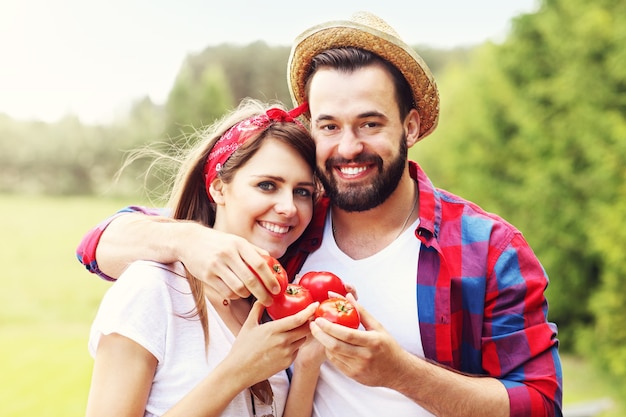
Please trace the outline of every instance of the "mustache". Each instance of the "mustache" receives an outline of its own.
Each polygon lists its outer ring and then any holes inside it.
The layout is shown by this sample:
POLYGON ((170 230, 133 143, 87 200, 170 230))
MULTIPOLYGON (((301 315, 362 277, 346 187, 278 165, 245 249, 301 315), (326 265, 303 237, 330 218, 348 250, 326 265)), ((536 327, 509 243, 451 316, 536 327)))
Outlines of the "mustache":
POLYGON ((366 153, 362 153, 351 159, 347 159, 339 156, 331 157, 326 160, 325 165, 326 170, 331 170, 333 166, 337 165, 356 164, 372 164, 376 165, 380 168, 382 168, 383 162, 382 158, 376 154, 366 153))

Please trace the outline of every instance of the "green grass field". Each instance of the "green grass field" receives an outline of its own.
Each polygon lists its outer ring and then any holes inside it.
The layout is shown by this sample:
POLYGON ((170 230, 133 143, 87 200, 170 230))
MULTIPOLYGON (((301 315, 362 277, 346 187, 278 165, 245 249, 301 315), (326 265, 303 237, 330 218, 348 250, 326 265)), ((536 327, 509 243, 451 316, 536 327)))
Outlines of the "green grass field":
POLYGON ((110 284, 85 271, 75 257, 75 249, 83 233, 100 220, 127 204, 123 201, 108 200, 104 198, 59 198, 0 196, 0 229, 2 237, 2 249, 0 253, 1 274, 0 311, 0 401, 3 417, 39 416, 60 417, 83 416, 90 382, 92 362, 86 347, 89 328, 101 297, 110 284))
MULTIPOLYGON (((103 198, 62 198, 11 196, 0 195, 0 232, 2 237, 0 291, 0 406, 4 417, 42 416, 51 417, 76 417, 84 415, 91 374, 92 360, 88 353, 86 344, 91 321, 94 316, 101 297, 110 284, 86 272, 75 258, 75 249, 82 235, 97 222, 130 202, 103 198)), ((619 398, 615 388, 603 375, 591 369, 587 363, 576 358, 564 357, 565 405, 608 397, 619 398)), ((617 405, 610 412, 604 413, 603 417, 625 416, 625 409, 617 405)))

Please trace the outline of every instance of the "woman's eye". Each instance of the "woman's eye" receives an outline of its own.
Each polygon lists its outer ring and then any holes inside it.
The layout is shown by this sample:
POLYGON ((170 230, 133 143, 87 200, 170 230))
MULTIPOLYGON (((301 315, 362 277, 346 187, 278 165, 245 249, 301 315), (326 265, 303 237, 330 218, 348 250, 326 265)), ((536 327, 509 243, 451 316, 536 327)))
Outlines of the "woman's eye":
POLYGON ((275 189, 276 188, 274 183, 267 181, 266 181, 259 183, 257 186, 261 189, 265 191, 271 191, 275 189))
POLYGON ((308 198, 312 196, 312 192, 309 190, 305 188, 298 188, 294 190, 294 194, 298 195, 296 196, 304 197, 308 198))

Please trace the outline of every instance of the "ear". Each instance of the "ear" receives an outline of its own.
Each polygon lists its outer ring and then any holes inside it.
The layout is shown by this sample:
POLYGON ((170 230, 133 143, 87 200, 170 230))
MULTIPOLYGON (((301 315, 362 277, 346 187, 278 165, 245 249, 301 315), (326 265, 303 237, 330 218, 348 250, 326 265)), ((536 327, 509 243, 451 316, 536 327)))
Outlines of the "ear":
POLYGON ((224 195, 223 191, 224 185, 223 181, 219 178, 214 179, 209 188, 209 192, 211 196, 217 205, 224 205, 224 195))
POLYGON ((404 123, 405 132, 406 132, 407 147, 410 148, 419 141, 420 125, 420 117, 416 108, 412 108, 406 117, 404 123))

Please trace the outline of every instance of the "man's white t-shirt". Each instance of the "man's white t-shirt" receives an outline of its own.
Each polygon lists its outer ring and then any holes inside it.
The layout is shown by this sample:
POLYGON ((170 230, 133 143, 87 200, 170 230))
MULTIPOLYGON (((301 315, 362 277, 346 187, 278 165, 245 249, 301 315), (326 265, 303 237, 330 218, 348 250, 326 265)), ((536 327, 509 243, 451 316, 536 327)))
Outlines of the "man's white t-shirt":
MULTIPOLYGON (((420 242, 414 235, 419 219, 411 225, 391 244, 376 254, 365 259, 353 260, 339 249, 332 233, 332 221, 330 213, 327 218, 321 247, 309 256, 302 267, 300 275, 310 271, 331 271, 345 282, 355 287, 359 303, 380 322, 383 326, 405 350, 419 357, 424 357, 418 322, 416 283, 418 258, 420 242)), ((347 377, 327 361, 322 366, 314 401, 313 415, 319 417, 347 416, 407 416, 416 417, 432 415, 407 397, 391 389, 365 386, 347 377)))
MULTIPOLYGON (((89 350, 93 357, 102 334, 118 333, 135 341, 154 355, 158 363, 146 409, 145 416, 161 416, 190 391, 224 359, 230 350, 235 339, 233 334, 207 300, 209 324, 209 338, 208 355, 205 349, 203 330, 197 316, 189 317, 194 311, 195 303, 190 291, 188 280, 182 277, 186 274, 181 264, 165 265, 144 261, 139 261, 132 264, 109 289, 104 297, 92 326, 89 342, 89 350)), ((270 377, 275 399, 276 415, 282 415, 288 389, 288 380, 285 371, 270 377)), ((221 416, 252 416, 251 398, 248 390, 244 390, 229 405, 221 416)), ((272 413, 272 408, 255 400, 256 414, 261 415, 272 413)))

